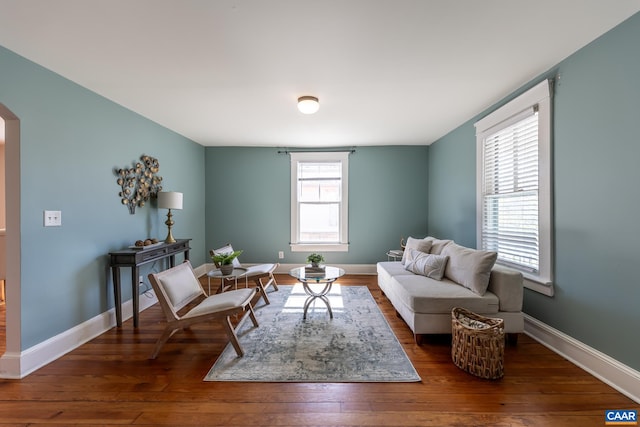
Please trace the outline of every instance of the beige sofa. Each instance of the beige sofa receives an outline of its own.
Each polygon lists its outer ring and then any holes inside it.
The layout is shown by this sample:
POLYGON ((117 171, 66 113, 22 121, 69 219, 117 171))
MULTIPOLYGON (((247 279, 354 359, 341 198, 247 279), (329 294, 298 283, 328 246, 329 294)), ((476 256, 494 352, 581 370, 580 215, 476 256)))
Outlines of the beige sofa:
POLYGON ((424 239, 408 238, 402 261, 379 262, 377 266, 378 284, 383 293, 393 305, 397 313, 407 324, 413 332, 417 343, 420 344, 424 334, 451 334, 451 312, 454 307, 462 307, 484 316, 504 319, 505 330, 511 341, 517 341, 517 334, 524 330, 524 317, 522 312, 523 294, 523 279, 521 273, 495 264, 496 254, 463 247, 450 240, 442 240, 428 237, 424 239))

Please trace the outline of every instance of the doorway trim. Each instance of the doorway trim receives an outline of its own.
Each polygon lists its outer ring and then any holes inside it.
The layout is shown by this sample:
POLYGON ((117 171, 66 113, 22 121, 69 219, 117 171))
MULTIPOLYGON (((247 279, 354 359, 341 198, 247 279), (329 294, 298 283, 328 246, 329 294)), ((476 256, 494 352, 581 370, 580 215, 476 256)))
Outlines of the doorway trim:
POLYGON ((21 365, 21 279, 20 196, 20 120, 7 107, 0 103, 0 116, 5 120, 5 161, 6 227, 6 351, 0 358, 0 378, 22 378, 21 365))

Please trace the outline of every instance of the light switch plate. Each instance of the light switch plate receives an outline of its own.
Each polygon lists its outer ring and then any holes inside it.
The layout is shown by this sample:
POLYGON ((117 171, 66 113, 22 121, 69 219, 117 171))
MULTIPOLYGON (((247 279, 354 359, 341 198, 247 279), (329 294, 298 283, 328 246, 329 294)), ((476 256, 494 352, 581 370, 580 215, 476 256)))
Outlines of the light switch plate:
POLYGON ((62 225, 61 212, 62 211, 50 211, 46 210, 45 212, 44 210, 44 226, 47 227, 53 227, 60 226, 62 225))

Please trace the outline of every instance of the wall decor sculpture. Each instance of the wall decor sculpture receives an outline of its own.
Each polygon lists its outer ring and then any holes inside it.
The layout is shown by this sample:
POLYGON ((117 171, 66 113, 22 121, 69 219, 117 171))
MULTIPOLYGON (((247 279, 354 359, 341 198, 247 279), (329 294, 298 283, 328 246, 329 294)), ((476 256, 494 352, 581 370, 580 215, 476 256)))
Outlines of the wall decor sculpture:
POLYGON ((143 207, 145 203, 151 197, 156 197, 158 192, 162 190, 162 177, 157 174, 159 170, 159 163, 156 158, 143 154, 140 158, 141 162, 136 162, 132 168, 117 169, 113 170, 118 178, 117 183, 121 188, 119 195, 121 198, 121 203, 128 207, 130 214, 135 214, 135 210, 136 206, 143 207))

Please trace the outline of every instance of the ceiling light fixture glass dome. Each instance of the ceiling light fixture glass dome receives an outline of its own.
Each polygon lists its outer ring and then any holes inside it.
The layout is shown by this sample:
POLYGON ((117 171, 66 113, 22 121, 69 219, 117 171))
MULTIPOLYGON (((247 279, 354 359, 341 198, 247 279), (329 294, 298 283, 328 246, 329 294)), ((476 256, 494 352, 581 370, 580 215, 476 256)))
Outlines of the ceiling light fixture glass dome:
POLYGON ((319 102, 317 97, 311 96, 303 96, 298 98, 298 109, 304 114, 313 114, 317 112, 319 108, 319 102))

